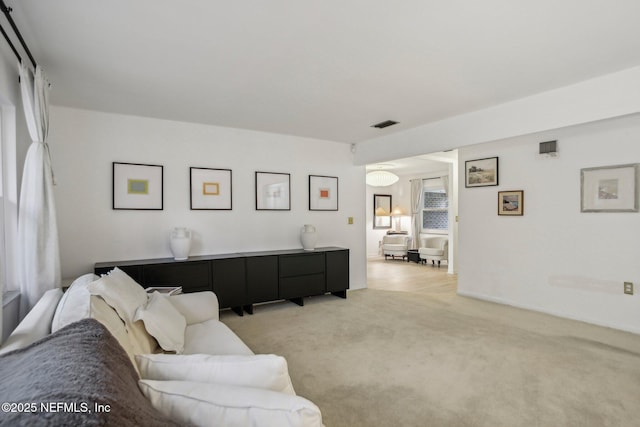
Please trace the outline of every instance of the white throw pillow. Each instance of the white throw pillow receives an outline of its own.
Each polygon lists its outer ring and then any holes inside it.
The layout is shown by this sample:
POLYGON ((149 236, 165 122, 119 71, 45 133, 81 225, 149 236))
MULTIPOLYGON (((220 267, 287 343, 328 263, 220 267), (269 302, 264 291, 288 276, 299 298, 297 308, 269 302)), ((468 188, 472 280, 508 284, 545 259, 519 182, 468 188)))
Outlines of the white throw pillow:
POLYGON ((98 280, 90 284, 88 287, 90 294, 101 296, 109 305, 115 309, 120 317, 127 323, 132 322, 138 307, 146 303, 148 296, 145 290, 136 282, 120 269, 116 267, 106 275, 104 275, 98 280))
POLYGON ((322 427, 322 417, 319 409, 315 404, 304 398, 262 389, 227 385, 184 381, 169 381, 139 380, 139 387, 155 408, 175 421, 184 425, 203 426, 243 426, 266 427, 300 426, 311 427, 322 427))
POLYGON ((63 295, 58 304, 55 311, 51 326, 51 333, 55 332, 65 326, 77 321, 90 317, 90 294, 87 288, 89 284, 99 279, 97 275, 90 273, 81 276, 75 279, 63 295))
POLYGON ((176 380, 213 383, 260 388, 295 395, 294 389, 289 375, 286 358, 272 354, 252 355, 208 355, 204 354, 182 355, 160 354, 145 354, 135 356, 142 379, 159 380, 176 380))
POLYGON ((150 297, 146 305, 140 306, 137 310, 134 320, 142 320, 146 331, 157 340, 159 345, 166 351, 175 351, 178 355, 184 351, 184 344, 186 324, 186 320, 166 298, 172 298, 164 296, 157 292, 153 292, 150 297))

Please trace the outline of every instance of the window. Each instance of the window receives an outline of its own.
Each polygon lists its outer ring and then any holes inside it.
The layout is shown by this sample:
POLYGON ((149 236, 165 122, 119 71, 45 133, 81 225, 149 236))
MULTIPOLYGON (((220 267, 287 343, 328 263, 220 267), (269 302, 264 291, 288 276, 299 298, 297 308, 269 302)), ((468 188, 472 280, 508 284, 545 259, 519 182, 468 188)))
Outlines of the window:
POLYGON ((5 114, 3 114, 3 109, 0 104, 0 293, 4 292, 6 280, 5 274, 6 270, 6 258, 5 235, 5 212, 4 181, 3 176, 4 178, 3 149, 5 138, 3 132, 3 121, 5 114))
POLYGON ((448 219, 449 215, 448 209, 449 205, 448 196, 441 178, 423 179, 423 190, 422 229, 422 233, 427 233, 444 234, 448 233, 449 223, 448 219))
POLYGON ((12 291, 18 289, 16 264, 17 224, 17 198, 16 147, 15 108, 9 104, 0 96, 0 280, 3 291, 12 291))

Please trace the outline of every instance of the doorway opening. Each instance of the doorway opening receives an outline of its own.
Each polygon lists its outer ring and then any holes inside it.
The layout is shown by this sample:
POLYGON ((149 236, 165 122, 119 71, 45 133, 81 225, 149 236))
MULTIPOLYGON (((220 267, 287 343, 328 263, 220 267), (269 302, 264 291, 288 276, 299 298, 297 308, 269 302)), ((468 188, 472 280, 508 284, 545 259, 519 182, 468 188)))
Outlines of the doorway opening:
MULTIPOLYGON (((457 225, 458 169, 457 149, 452 151, 444 152, 385 162, 383 167, 400 178, 394 184, 386 186, 367 186, 367 284, 369 288, 395 291, 424 292, 440 295, 455 295, 457 284, 457 245, 458 229, 457 225), (384 256, 383 241, 385 236, 407 236, 410 242, 408 248, 408 260, 401 257, 393 258, 384 256), (433 238, 447 241, 446 256, 421 260, 418 254, 419 249, 427 240, 433 238), (376 212, 375 196, 388 195, 393 202, 389 213, 382 213, 380 209, 376 212), (380 215, 389 215, 385 228, 380 226, 380 215)), ((367 165, 367 170, 380 170, 380 164, 367 165)))

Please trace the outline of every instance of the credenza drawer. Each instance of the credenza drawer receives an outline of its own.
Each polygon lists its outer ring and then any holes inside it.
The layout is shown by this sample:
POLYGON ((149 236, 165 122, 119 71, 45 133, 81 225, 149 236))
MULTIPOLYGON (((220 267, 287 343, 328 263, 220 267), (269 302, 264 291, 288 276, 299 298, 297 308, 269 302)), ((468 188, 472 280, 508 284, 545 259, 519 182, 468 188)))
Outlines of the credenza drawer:
POLYGON ((324 273, 325 267, 325 258, 324 253, 316 253, 314 254, 288 255, 280 256, 279 261, 280 277, 284 277, 306 275, 324 273))
POLYGON ((145 287, 152 286, 182 286, 185 293, 211 289, 210 276, 210 264, 207 262, 181 262, 177 263, 163 264, 143 265, 143 275, 145 287))
POLYGON ((324 294, 325 290, 325 275, 321 273, 311 275, 288 277, 281 277, 279 285, 279 297, 283 299, 299 298, 301 297, 324 294))

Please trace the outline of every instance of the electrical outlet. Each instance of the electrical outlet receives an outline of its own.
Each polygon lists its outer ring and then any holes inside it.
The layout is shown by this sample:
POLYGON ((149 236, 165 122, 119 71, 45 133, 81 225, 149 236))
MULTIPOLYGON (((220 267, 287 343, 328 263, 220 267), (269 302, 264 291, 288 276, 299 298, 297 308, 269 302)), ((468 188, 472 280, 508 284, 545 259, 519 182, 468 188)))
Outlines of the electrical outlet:
POLYGON ((634 294, 633 289, 633 283, 631 282, 624 282, 624 293, 627 294, 632 295, 634 294))

